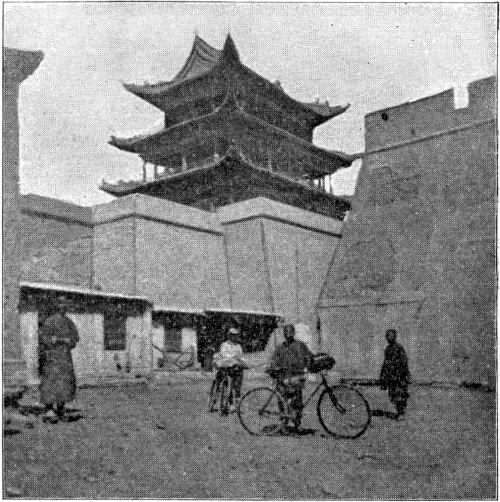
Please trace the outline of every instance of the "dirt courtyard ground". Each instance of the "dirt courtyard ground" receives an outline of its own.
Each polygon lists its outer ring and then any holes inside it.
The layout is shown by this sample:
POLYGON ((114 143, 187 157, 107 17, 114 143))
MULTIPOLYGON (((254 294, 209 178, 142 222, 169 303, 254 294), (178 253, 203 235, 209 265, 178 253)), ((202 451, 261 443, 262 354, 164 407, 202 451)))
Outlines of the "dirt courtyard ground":
MULTIPOLYGON (((304 425, 316 429, 316 434, 298 437, 252 437, 244 431, 235 415, 222 418, 206 411, 208 381, 187 383, 143 385, 118 388, 79 389, 78 400, 87 417, 76 422, 52 425, 42 423, 40 416, 33 429, 23 429, 21 434, 4 437, 4 488, 24 498, 158 498, 376 499, 412 498, 427 499, 492 499, 496 497, 495 393, 467 390, 413 387, 406 420, 399 422, 376 416, 366 434, 355 440, 337 440, 324 436, 315 415, 315 407, 310 406, 304 425)), ((384 393, 375 388, 361 387, 373 408, 392 409, 384 393)), ((249 381, 245 387, 257 386, 260 382, 249 381)))

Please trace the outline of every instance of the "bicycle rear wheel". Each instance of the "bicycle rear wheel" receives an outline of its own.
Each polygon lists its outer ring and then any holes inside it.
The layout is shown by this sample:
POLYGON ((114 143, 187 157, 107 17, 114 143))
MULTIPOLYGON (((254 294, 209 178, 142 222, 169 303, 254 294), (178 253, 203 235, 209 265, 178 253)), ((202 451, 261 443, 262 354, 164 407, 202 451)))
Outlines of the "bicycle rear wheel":
POLYGON ((317 412, 319 420, 323 428, 331 435, 338 438, 349 438, 353 439, 362 435, 366 430, 370 422, 371 416, 370 409, 368 403, 362 394, 354 388, 344 385, 338 385, 324 389, 319 398, 317 406, 317 412))
POLYGON ((252 435, 267 435, 279 433, 286 425, 288 413, 288 407, 284 398, 276 391, 268 387, 258 387, 247 392, 241 399, 238 409, 238 417, 243 427, 252 435))

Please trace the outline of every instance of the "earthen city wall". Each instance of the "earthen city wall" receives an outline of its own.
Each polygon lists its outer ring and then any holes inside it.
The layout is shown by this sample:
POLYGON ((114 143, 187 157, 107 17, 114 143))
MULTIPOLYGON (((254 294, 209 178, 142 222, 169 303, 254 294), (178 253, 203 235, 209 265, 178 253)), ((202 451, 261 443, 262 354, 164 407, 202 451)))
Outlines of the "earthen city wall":
POLYGON ((376 378, 383 355, 385 330, 390 327, 397 329, 410 357, 411 370, 416 381, 459 381, 493 384, 495 375, 495 335, 496 82, 493 77, 469 84, 469 106, 455 110, 453 90, 372 113, 366 116, 366 150, 351 210, 345 223, 261 197, 223 207, 213 213, 141 195, 133 195, 91 208, 33 195, 21 197, 20 236, 23 280, 78 285, 126 294, 147 296, 155 303, 183 308, 227 308, 281 313, 288 322, 305 322, 314 333, 318 315, 322 328, 315 343, 333 354, 345 376, 376 378))
POLYGON ((366 151, 357 184, 353 207, 344 228, 342 243, 328 273, 318 305, 326 348, 335 353, 344 372, 354 376, 376 378, 383 356, 385 329, 395 328, 409 353, 411 370, 415 380, 469 382, 493 384, 495 379, 495 300, 496 122, 496 82, 493 77, 469 84, 469 106, 455 110, 452 90, 414 102, 375 112, 366 117, 366 151))

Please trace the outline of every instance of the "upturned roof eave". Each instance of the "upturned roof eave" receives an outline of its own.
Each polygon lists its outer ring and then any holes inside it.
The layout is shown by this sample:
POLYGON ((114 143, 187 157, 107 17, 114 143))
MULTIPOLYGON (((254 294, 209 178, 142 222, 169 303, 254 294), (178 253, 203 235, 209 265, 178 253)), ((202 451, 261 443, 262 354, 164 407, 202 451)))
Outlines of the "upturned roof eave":
MULTIPOLYGON (((217 63, 214 66, 206 71, 190 77, 177 81, 164 81, 162 87, 160 83, 152 85, 142 85, 123 83, 122 84, 126 90, 149 103, 162 111, 164 111, 159 101, 170 92, 180 87, 189 85, 217 71, 217 63), (159 88, 163 87, 163 90, 159 88)), ((298 109, 310 115, 309 122, 314 128, 344 113, 350 108, 350 104, 331 107, 324 112, 320 112, 311 107, 314 103, 301 102, 292 97, 267 79, 240 63, 241 67, 265 83, 272 92, 277 92, 280 97, 291 103, 298 109)))
POLYGON ((145 100, 154 106, 158 107, 152 98, 159 96, 161 97, 164 92, 172 89, 182 84, 199 78, 210 72, 217 63, 220 56, 221 52, 213 47, 196 34, 190 53, 183 66, 177 73, 171 81, 161 81, 155 84, 146 84, 142 85, 129 83, 121 83, 126 90, 145 100), (192 67, 197 57, 205 61, 213 61, 213 66, 205 71, 189 77, 183 75, 189 75, 189 71, 192 67), (204 58, 199 51, 212 52, 214 54, 204 58))
POLYGON ((324 150, 309 142, 286 131, 264 121, 244 111, 237 103, 233 92, 230 91, 221 105, 211 113, 186 121, 150 135, 145 135, 129 138, 117 138, 112 136, 108 143, 122 150, 139 154, 145 153, 139 147, 146 142, 150 143, 180 128, 207 120, 216 116, 231 106, 246 119, 285 137, 291 141, 328 161, 338 164, 337 169, 350 166, 355 158, 351 155, 337 151, 324 150))
POLYGON ((151 134, 145 134, 129 137, 131 138, 119 138, 112 136, 108 143, 120 149, 138 154, 143 153, 137 149, 137 146, 146 141, 152 141, 182 127, 209 119, 224 110, 227 104, 230 93, 228 94, 221 105, 208 114, 193 118, 174 125, 170 127, 151 134))
POLYGON ((198 167, 170 175, 147 181, 128 182, 128 186, 121 186, 103 181, 100 186, 100 189, 112 195, 119 196, 123 196, 135 193, 140 189, 148 188, 181 179, 190 176, 195 176, 203 172, 208 172, 213 170, 230 160, 237 159, 247 168, 264 175, 278 180, 293 186, 299 189, 342 202, 351 205, 349 200, 337 195, 329 194, 317 188, 308 185, 295 179, 275 171, 271 171, 255 165, 250 160, 246 159, 232 146, 225 155, 218 159, 198 167))
POLYGON ((171 82, 181 81, 184 77, 192 68, 197 58, 201 59, 202 61, 206 61, 216 64, 220 56, 221 52, 210 45, 197 35, 195 35, 195 40, 187 60, 179 72, 174 77, 171 82), (208 54, 205 55, 201 54, 204 52, 208 54))
POLYGON ((315 126, 325 122, 345 112, 350 106, 350 104, 343 106, 329 107, 330 111, 320 112, 310 106, 316 103, 308 103, 299 101, 294 98, 285 92, 282 88, 277 86, 267 79, 250 68, 242 64, 241 67, 255 78, 259 79, 264 82, 272 92, 277 92, 280 97, 284 98, 298 108, 312 115, 311 124, 315 126))
POLYGON ((180 86, 188 85, 206 76, 220 68, 228 61, 247 72, 252 77, 264 82, 270 91, 278 93, 281 98, 286 100, 298 109, 302 110, 311 116, 309 120, 313 128, 343 113, 348 109, 350 105, 342 106, 329 107, 325 105, 325 112, 314 109, 316 103, 308 103, 299 101, 288 95, 285 91, 245 65, 241 63, 238 56, 229 60, 221 57, 225 51, 219 51, 199 37, 196 36, 189 56, 181 69, 172 80, 154 84, 140 85, 123 83, 125 89, 148 102, 157 108, 162 109, 158 102, 159 99, 168 95, 168 93, 180 86), (201 44, 218 53, 218 58, 214 62, 213 66, 206 71, 186 78, 179 77, 185 73, 188 66, 193 64, 197 49, 201 44))

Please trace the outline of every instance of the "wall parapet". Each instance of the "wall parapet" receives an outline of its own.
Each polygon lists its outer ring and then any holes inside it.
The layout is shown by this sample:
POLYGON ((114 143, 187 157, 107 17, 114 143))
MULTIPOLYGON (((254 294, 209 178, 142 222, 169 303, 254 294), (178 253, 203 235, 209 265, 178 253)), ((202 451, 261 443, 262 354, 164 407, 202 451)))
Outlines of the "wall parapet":
POLYGON ((131 217, 136 217, 199 231, 221 235, 223 230, 218 220, 217 216, 212 213, 188 206, 140 194, 134 194, 128 196, 122 197, 114 201, 93 207, 93 215, 92 220, 95 225, 99 225, 112 222, 131 217))
POLYGON ((258 197, 253 199, 221 207, 217 211, 221 221, 222 225, 234 224, 239 222, 256 218, 265 218, 270 219, 294 226, 339 237, 342 232, 343 222, 332 218, 271 200, 264 197, 258 197))
POLYGON ((449 131, 479 122, 490 120, 496 118, 496 76, 492 76, 469 83, 468 87, 469 105, 464 108, 455 108, 454 101, 454 89, 449 89, 444 92, 413 101, 375 111, 365 115, 365 134, 366 152, 371 154, 373 150, 384 149, 389 145, 405 143, 427 138, 430 135, 449 131))
POLYGON ((46 216, 65 221, 79 223, 88 226, 92 226, 92 211, 91 207, 80 206, 72 203, 53 198, 42 196, 35 194, 27 194, 21 196, 21 211, 24 213, 34 214, 42 216, 46 216))

